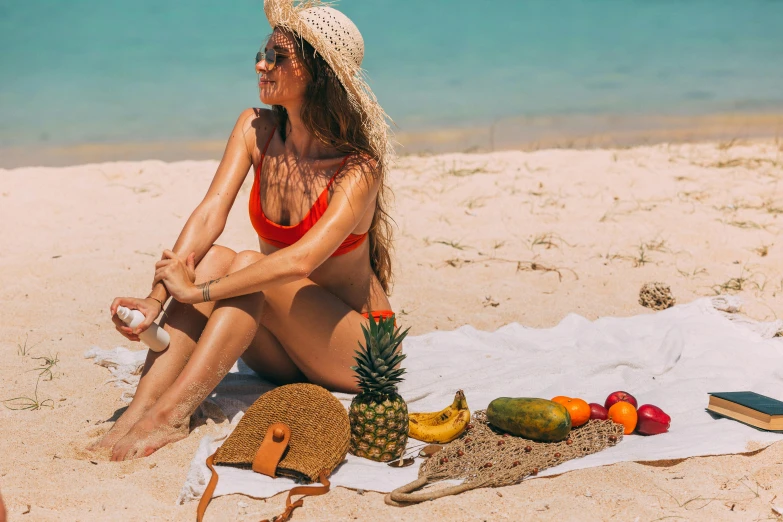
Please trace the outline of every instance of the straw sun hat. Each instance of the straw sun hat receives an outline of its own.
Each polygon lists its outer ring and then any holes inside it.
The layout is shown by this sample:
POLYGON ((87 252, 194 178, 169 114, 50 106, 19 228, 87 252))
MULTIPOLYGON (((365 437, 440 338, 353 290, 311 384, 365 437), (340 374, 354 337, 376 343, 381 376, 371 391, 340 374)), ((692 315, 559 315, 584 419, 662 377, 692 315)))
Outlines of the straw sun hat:
POLYGON ((346 90, 351 104, 362 114, 363 124, 368 134, 371 147, 379 156, 380 165, 385 168, 390 166, 394 153, 387 116, 367 83, 361 65, 364 54, 364 42, 361 34, 356 26, 347 16, 320 0, 264 0, 264 10, 272 29, 280 28, 295 33, 311 44, 318 54, 324 58, 346 90))

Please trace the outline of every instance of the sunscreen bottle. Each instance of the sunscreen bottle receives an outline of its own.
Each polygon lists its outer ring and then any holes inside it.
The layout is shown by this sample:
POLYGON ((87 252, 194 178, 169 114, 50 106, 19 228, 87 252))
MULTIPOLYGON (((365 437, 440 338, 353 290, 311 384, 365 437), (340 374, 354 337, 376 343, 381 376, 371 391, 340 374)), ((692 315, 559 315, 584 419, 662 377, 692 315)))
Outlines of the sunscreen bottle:
MULTIPOLYGON (((170 342, 170 336, 165 330, 153 322, 147 329, 139 334, 139 338, 143 342, 154 352, 160 352, 167 348, 170 342)), ((135 329, 145 318, 143 313, 138 310, 132 310, 122 306, 117 307, 117 315, 128 327, 135 329)))

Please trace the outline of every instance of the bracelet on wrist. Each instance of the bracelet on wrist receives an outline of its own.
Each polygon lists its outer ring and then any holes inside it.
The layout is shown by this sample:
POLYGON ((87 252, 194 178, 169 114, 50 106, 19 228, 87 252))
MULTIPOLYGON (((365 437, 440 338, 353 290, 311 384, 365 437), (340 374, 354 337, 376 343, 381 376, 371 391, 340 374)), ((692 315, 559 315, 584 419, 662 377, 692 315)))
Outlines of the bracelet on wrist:
POLYGON ((152 296, 148 296, 148 299, 152 299, 156 301, 160 304, 161 308, 161 311, 164 307, 164 305, 162 301, 152 296))

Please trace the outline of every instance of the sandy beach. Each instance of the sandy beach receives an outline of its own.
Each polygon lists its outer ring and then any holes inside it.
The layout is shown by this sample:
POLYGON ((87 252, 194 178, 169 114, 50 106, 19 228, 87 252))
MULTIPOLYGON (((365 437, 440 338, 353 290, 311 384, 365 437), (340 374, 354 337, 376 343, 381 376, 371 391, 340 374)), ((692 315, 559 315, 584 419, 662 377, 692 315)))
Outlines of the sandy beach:
MULTIPOLYGON (((393 306, 413 336, 469 324, 489 331, 514 321, 530 327, 550 327, 572 312, 591 318, 653 313, 637 303, 641 284, 657 280, 669 284, 679 304, 719 293, 738 294, 745 300, 744 313, 757 320, 776 319, 783 310, 783 242, 783 141, 767 140, 667 144, 630 148, 583 150, 560 149, 466 154, 401 156, 389 180, 396 197, 392 214, 397 224, 393 306)), ((0 269, 3 275, 0 291, 0 400, 26 396, 42 409, 14 411, 1 406, 0 485, 11 520, 194 520, 196 504, 174 504, 201 436, 216 428, 208 424, 181 441, 140 460, 115 464, 82 449, 107 429, 124 407, 120 390, 105 382, 110 373, 82 356, 89 347, 132 346, 114 330, 107 310, 114 296, 146 294, 159 253, 172 245, 188 216, 204 194, 218 164, 214 161, 144 161, 0 170, 0 269), (39 356, 56 362, 42 378, 39 356)), ((292 520, 418 520, 434 516, 459 520, 780 520, 770 506, 783 503, 783 442, 761 450, 750 444, 747 454, 696 458, 676 462, 628 463, 572 472, 498 489, 484 489, 407 508, 386 507, 381 494, 337 488, 326 496, 308 499, 292 520)), ((255 520, 279 514, 284 495, 263 501, 230 494, 213 500, 208 520, 255 520)), ((236 250, 257 248, 257 239, 246 215, 252 177, 247 178, 219 242, 236 250)))

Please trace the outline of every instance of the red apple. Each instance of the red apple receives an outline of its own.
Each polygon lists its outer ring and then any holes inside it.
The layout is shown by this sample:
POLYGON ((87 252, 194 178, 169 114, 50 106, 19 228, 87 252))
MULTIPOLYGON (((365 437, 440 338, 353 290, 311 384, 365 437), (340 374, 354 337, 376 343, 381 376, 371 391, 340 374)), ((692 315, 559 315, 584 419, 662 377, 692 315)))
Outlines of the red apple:
POLYGON ((590 403, 589 405, 591 410, 590 417, 591 421, 593 419, 604 420, 608 419, 608 410, 603 406, 597 403, 590 403))
POLYGON ((671 420, 670 416, 658 407, 650 404, 645 404, 637 409, 638 419, 636 429, 638 433, 646 435, 653 435, 667 432, 670 426, 671 420))
POLYGON ((637 408, 638 404, 636 400, 632 395, 627 392, 623 391, 616 391, 608 396, 605 402, 604 406, 607 410, 613 405, 618 402, 623 401, 627 402, 634 406, 634 408, 637 408))

